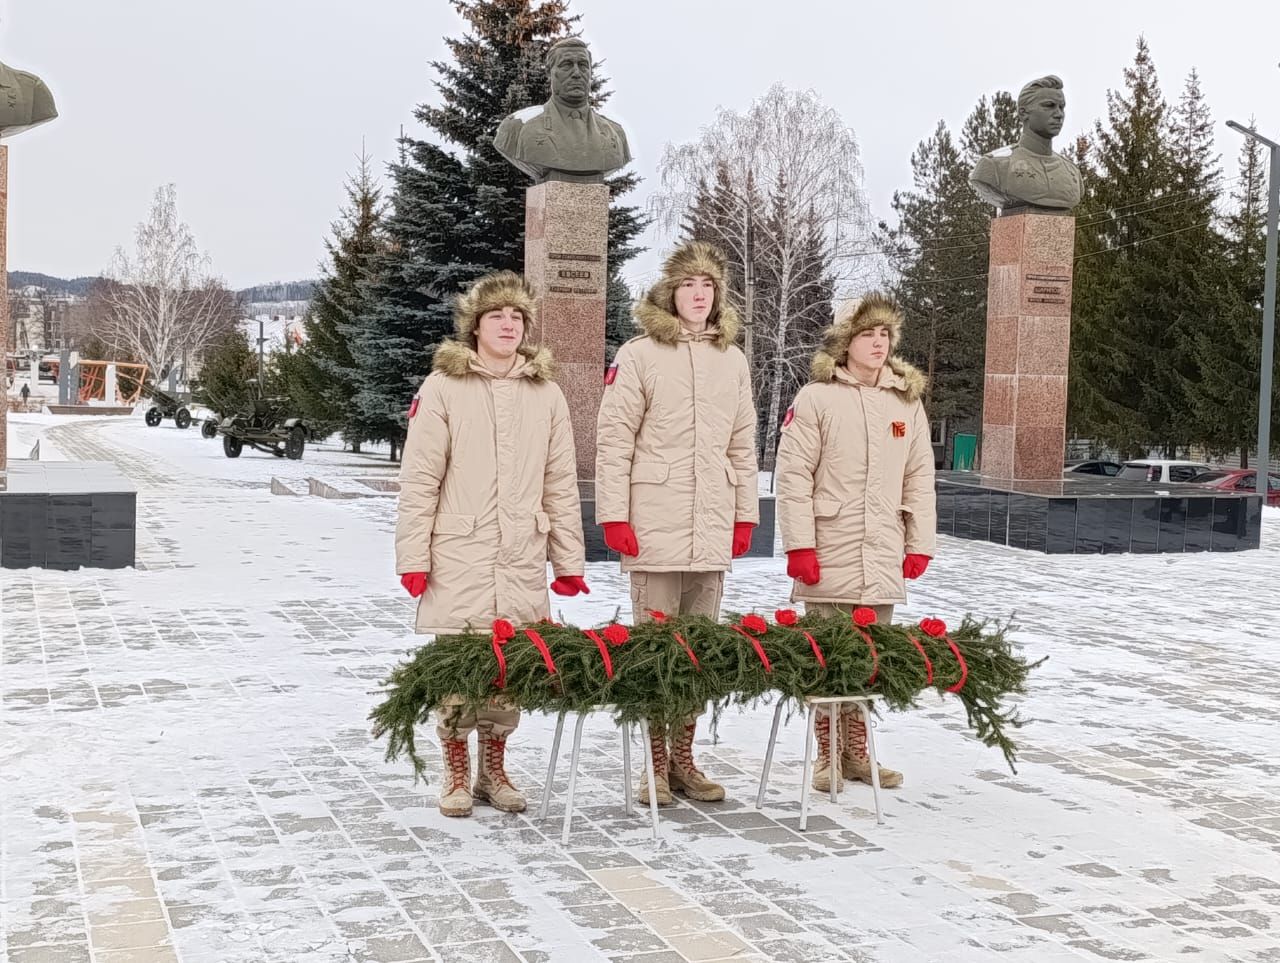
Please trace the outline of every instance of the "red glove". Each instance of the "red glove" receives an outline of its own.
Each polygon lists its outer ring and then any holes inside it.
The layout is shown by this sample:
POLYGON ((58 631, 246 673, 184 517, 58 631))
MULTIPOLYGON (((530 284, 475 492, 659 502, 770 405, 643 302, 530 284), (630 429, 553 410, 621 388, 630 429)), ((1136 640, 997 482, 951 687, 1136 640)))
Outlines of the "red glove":
POLYGON ((820 579, 820 568, 815 549, 796 549, 788 552, 787 575, 797 579, 807 585, 815 585, 820 579))
POLYGON ((754 523, 746 522, 736 522, 734 526, 732 546, 732 557, 736 558, 746 553, 750 546, 752 531, 755 527, 754 523))
POLYGON ((551 590, 560 596, 574 596, 578 594, 591 594, 589 589, 582 576, 563 576, 554 580, 550 586, 551 590))
POLYGON ((620 554, 630 556, 638 555, 638 542, 634 531, 629 522, 606 522, 602 524, 605 541, 607 546, 620 554))
POLYGON ((426 590, 428 583, 428 573, 420 572, 414 573, 406 573, 401 576, 401 584, 410 595, 414 598, 420 597, 426 590))
POLYGON ((923 554, 907 554, 904 559, 903 566, 903 574, 906 579, 916 579, 925 573, 931 557, 923 554))

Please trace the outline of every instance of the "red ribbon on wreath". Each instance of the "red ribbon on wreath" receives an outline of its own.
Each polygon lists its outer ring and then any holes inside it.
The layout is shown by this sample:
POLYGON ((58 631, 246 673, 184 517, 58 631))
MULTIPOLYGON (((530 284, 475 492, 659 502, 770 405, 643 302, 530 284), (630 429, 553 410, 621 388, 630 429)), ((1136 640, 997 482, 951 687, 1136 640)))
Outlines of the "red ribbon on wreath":
POLYGON ((874 683, 878 676, 879 666, 878 652, 871 636, 865 627, 875 623, 878 619, 875 610, 868 607, 857 607, 851 614, 851 618, 856 629, 868 646, 872 655, 873 665, 873 670, 868 680, 868 686, 874 683))
POLYGON ((732 629, 750 641, 766 672, 771 673, 772 669, 771 664, 763 648, 755 636, 746 631, 749 629, 753 632, 763 633, 768 630, 768 623, 758 615, 751 614, 744 617, 740 625, 730 625, 732 629))
POLYGON ((538 633, 532 629, 524 629, 525 634, 535 646, 543 657, 544 663, 547 668, 548 674, 556 674, 556 667, 548 647, 546 643, 538 633))
POLYGON ((695 654, 690 646, 679 632, 674 632, 673 635, 676 641, 680 643, 695 666, 700 672, 700 664, 695 654))
MULTIPOLYGON (((932 685, 934 675, 933 664, 920 641, 909 631, 906 634, 908 639, 921 655, 924 661, 927 673, 926 685, 932 685)), ((920 627, 926 634, 933 635, 932 629, 936 627, 932 625, 935 620, 925 620, 920 627), (931 625, 926 626, 926 621, 931 625)), ((945 624, 942 629, 945 633, 945 624)))
POLYGON ((506 680, 506 662, 502 647, 515 636, 514 626, 506 620, 498 619, 492 623, 492 646, 498 665, 498 675, 494 682, 495 687, 505 688, 506 680))
POLYGON ((595 630, 583 630, 585 635, 593 641, 601 654, 607 678, 611 680, 613 676, 613 668, 611 658, 609 654, 608 647, 595 630))
MULTIPOLYGON (((790 609, 780 609, 775 612, 775 620, 780 626, 791 627, 796 626, 798 619, 797 613, 790 609)), ((825 656, 812 634, 804 630, 800 630, 809 643, 817 661, 822 668, 826 668, 825 656)))
POLYGON ((967 681, 968 671, 967 663, 959 649, 947 633, 946 625, 942 620, 934 619, 925 619, 920 624, 921 629, 929 635, 936 638, 941 638, 945 641, 958 662, 960 669, 960 679, 952 686, 945 690, 950 693, 955 693, 960 691, 967 681))

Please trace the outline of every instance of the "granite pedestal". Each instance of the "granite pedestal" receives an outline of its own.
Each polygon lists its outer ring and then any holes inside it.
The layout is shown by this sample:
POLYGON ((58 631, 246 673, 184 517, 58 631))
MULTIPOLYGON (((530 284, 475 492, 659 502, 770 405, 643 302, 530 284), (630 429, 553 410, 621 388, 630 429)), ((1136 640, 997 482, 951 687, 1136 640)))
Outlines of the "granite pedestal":
POLYGON ((86 462, 48 462, 15 460, 9 464, 7 474, 0 476, 0 567, 16 569, 29 567, 70 570, 83 567, 102 568, 123 568, 135 565, 136 533, 136 488, 112 463, 86 462))
POLYGON ((1190 485, 1152 485, 1106 478, 1031 482, 1000 481, 965 472, 940 472, 936 484, 939 533, 1051 554, 1229 552, 1260 547, 1262 496, 1220 492, 1190 485))
POLYGON ((993 218, 991 228, 981 461, 983 474, 1021 480, 1053 480, 1061 476, 1065 443, 1074 232, 1075 218, 1066 215, 1026 212, 993 218))
POLYGON ((526 198, 525 276, 537 293, 539 302, 539 340, 550 348, 556 360, 557 381, 566 396, 575 438, 579 479, 595 477, 596 419, 603 392, 605 364, 605 337, 609 193, 606 185, 551 181, 528 188, 526 198))

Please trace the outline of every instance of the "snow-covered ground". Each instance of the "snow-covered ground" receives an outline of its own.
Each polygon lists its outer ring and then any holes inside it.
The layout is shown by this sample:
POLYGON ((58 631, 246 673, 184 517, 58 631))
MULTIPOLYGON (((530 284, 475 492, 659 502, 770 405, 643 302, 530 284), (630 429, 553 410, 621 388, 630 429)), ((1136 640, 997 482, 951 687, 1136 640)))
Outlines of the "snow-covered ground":
MULTIPOLYGON (((385 764, 365 721, 380 679, 416 642, 392 561, 393 499, 332 500, 271 495, 269 481, 391 475, 386 458, 314 446, 300 463, 249 452, 232 461, 194 429, 148 428, 136 418, 11 417, 10 436, 73 459, 115 460, 140 486, 139 569, 127 572, 0 572, 0 954, 17 963, 52 960, 310 961, 847 960, 865 961, 1280 960, 1280 761, 1273 757, 1279 720, 1280 511, 1266 512, 1263 550, 1235 555, 1061 557, 948 539, 900 617, 1015 616, 1028 654, 1052 657, 1033 679, 1018 775, 968 735, 957 704, 935 701, 880 723, 880 748, 907 783, 886 796, 886 825, 875 825, 868 787, 849 785, 837 805, 817 797, 809 833, 797 833, 801 727, 794 720, 783 734, 764 810, 753 809, 770 711, 729 712, 698 751, 707 771, 727 784, 731 801, 663 810, 665 846, 652 845, 645 820, 622 814, 619 736, 603 717, 588 721, 576 828, 568 849, 559 844, 563 765, 551 823, 479 809, 473 820, 444 820, 434 809, 437 780, 415 788, 406 764, 385 764)), ((772 609, 787 599, 780 559, 740 563, 728 580, 726 609, 772 609)), ((562 617, 585 625, 628 611, 628 592, 614 565, 591 565, 589 598, 558 601, 562 617)), ((511 741, 512 774, 537 808, 553 721, 529 717, 511 741)))

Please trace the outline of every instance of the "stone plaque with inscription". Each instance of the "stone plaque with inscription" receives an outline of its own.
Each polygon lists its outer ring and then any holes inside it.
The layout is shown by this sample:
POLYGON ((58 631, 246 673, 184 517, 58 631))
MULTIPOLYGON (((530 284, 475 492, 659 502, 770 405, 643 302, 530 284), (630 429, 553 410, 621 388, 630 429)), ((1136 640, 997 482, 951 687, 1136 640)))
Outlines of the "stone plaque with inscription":
POLYGON ((991 229, 988 310, 981 461, 980 466, 983 476, 1024 481, 1061 479, 1064 464, 1075 218, 1069 216, 1026 212, 993 219, 991 229))
POLYGON ((605 313, 607 289, 608 189, 605 185, 551 180, 528 188, 526 195, 525 275, 539 296, 540 340, 552 350, 557 363, 557 379, 567 398, 575 437, 579 478, 588 479, 594 477, 596 418, 602 394, 605 363, 605 313))

